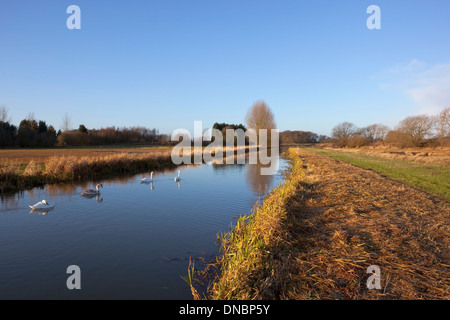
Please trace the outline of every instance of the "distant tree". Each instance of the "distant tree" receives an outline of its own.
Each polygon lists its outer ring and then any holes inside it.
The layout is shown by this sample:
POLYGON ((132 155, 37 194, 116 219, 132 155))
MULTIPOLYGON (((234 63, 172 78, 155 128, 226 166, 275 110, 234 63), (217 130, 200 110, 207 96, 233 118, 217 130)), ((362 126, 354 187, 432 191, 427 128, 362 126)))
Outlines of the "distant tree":
POLYGON ((257 101, 251 106, 246 115, 245 120, 247 127, 253 129, 257 130, 262 129, 275 129, 276 125, 274 115, 271 110, 269 106, 263 101, 257 101))
POLYGON ((80 125, 79 126, 78 131, 82 133, 88 133, 88 131, 86 127, 82 124, 80 125))
POLYGON ((420 115, 408 117, 401 121, 397 127, 397 131, 409 135, 414 146, 422 146, 425 138, 429 137, 432 131, 434 123, 433 118, 427 115, 420 115))
POLYGON ((380 140, 384 140, 387 134, 390 130, 387 126, 380 124, 374 124, 366 127, 362 128, 359 130, 359 134, 366 138, 371 142, 377 141, 380 140))
POLYGON ((39 131, 40 131, 38 139, 38 145, 44 147, 49 147, 55 145, 56 141, 56 131, 52 125, 51 127, 51 125, 47 127, 46 123, 43 121, 39 121, 40 125, 39 126, 39 131), (43 122, 43 124, 40 123, 43 122))
POLYGON ((321 143, 322 143, 327 141, 331 138, 325 135, 319 135, 318 138, 318 142, 321 143))
POLYGON ((70 118, 67 111, 63 117, 62 121, 62 125, 61 129, 63 132, 66 131, 70 130, 71 128, 72 123, 70 118))
POLYGON ((450 107, 448 107, 441 111, 434 119, 434 125, 436 130, 437 136, 437 137, 442 145, 445 138, 450 136, 450 107))
POLYGON ((9 123, 10 122, 0 120, 0 147, 11 147, 15 145, 16 141, 17 127, 9 123))
POLYGON ((363 134, 356 133, 350 138, 349 139, 346 145, 351 148, 358 148, 369 144, 373 141, 372 140, 362 135, 363 134))
MULTIPOLYGON (((37 136, 39 132, 38 125, 38 123, 33 119, 34 120, 29 119, 25 119, 20 122, 18 130, 18 142, 19 146, 24 147, 35 147, 37 144, 37 136)), ((33 117, 29 117, 27 118, 31 118, 33 117)))
POLYGON ((280 132, 280 143, 285 145, 290 144, 315 143, 318 143, 320 139, 319 137, 320 136, 315 133, 308 131, 292 131, 288 130, 286 131, 280 132))
POLYGON ((332 130, 332 137, 337 140, 339 146, 343 147, 347 145, 350 139, 357 133, 358 129, 356 125, 352 123, 348 122, 343 122, 335 126, 332 130))
POLYGON ((376 124, 375 127, 375 141, 378 140, 385 140, 385 139, 387 135, 390 130, 391 129, 387 126, 382 124, 376 124))
POLYGON ((9 110, 5 107, 7 106, 1 106, 0 109, 0 147, 7 147, 14 146, 16 138, 17 130, 16 126, 10 124, 11 120, 11 118, 9 115, 9 110))
POLYGON ((246 129, 246 127, 242 124, 237 125, 235 124, 221 123, 215 122, 212 129, 216 129, 220 131, 227 127, 230 128, 237 130, 235 129, 241 129, 245 131, 246 129))
POLYGON ((47 125, 45 121, 39 121, 38 124, 38 133, 43 133, 47 132, 47 125))
POLYGON ((246 115, 245 120, 247 127, 256 131, 257 140, 257 144, 261 146, 267 143, 267 146, 271 146, 271 129, 276 129, 275 117, 272 111, 268 105, 263 101, 257 101, 251 106, 246 115), (260 136, 260 129, 267 129, 267 137, 268 141, 261 141, 260 136))
MULTIPOLYGON (((213 129, 215 129, 221 131, 223 139, 223 142, 226 143, 227 135, 227 130, 236 130, 241 129, 245 132, 247 130, 245 126, 242 124, 235 124, 221 123, 215 122, 212 128, 213 129)), ((235 137, 234 140, 235 146, 237 143, 237 137, 235 137)))
POLYGON ((388 132, 384 141, 389 144, 398 147, 403 148, 410 147, 414 146, 411 136, 409 134, 405 133, 396 130, 392 130, 388 132))
POLYGON ((37 122, 36 119, 34 112, 29 112, 31 113, 28 113, 26 120, 37 122))
POLYGON ((0 107, 0 122, 5 122, 3 123, 11 122, 11 117, 9 115, 9 111, 4 105, 0 107))
POLYGON ((17 142, 20 147, 48 147, 53 146, 56 142, 56 132, 53 126, 47 126, 46 122, 41 120, 39 121, 34 120, 34 116, 29 115, 28 118, 21 121, 17 132, 17 142))

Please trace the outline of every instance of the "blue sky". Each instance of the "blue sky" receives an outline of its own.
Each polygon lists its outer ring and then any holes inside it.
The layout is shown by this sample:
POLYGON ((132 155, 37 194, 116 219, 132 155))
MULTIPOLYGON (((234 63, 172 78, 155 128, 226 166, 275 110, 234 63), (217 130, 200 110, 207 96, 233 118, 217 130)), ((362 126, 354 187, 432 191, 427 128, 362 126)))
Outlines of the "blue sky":
POLYGON ((265 100, 272 109, 280 130, 307 130, 329 135, 333 126, 343 121, 350 121, 360 126, 378 123, 393 126, 407 116, 423 113, 435 113, 450 105, 450 2, 443 0, 428 0, 402 1, 398 0, 288 1, 235 0, 219 1, 162 1, 50 0, 28 1, 0 1, 0 104, 8 107, 13 123, 17 124, 30 113, 60 129, 64 113, 68 113, 75 128, 82 124, 89 128, 109 126, 145 126, 169 133, 178 128, 186 128, 192 132, 194 120, 201 120, 205 129, 215 122, 242 123, 249 107, 257 100, 265 100), (366 27, 367 7, 374 4, 381 8, 381 30, 370 30, 366 27), (81 8, 81 30, 68 30, 66 8, 73 3, 81 8))

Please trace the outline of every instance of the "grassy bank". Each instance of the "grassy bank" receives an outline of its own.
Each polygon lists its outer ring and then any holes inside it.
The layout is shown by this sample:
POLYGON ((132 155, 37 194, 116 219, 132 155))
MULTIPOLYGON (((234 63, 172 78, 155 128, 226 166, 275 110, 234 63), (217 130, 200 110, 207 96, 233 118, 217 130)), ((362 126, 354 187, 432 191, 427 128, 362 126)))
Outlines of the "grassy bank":
MULTIPOLYGON (((144 146, 103 146, 101 147, 73 148, 66 147, 62 148, 34 149, 6 149, 0 150, 0 193, 7 193, 34 187, 49 183, 67 183, 101 179, 124 174, 133 174, 175 166, 171 158, 172 147, 144 146)), ((191 163, 194 163, 196 152, 204 153, 205 148, 196 149, 191 147, 191 163)), ((233 147, 232 157, 237 157, 239 148, 233 147)), ((247 146, 242 148, 245 157, 251 149, 247 146)), ((227 155, 225 146, 222 150, 224 160, 227 155)))
POLYGON ((282 251, 291 250, 285 240, 288 235, 283 226, 286 222, 286 209, 295 193, 297 187, 303 178, 302 162, 295 152, 289 154, 292 165, 289 177, 284 184, 277 187, 265 198, 263 205, 256 205, 251 214, 240 217, 235 226, 229 233, 220 235, 221 255, 217 264, 220 269, 220 276, 209 293, 211 299, 250 299, 273 298, 275 294, 274 289, 281 289, 285 284, 275 271, 283 268, 283 262, 278 259, 282 257, 282 251))
POLYGON ((367 169, 370 169, 387 177, 404 183, 411 186, 418 188, 431 194, 450 200, 450 171, 448 167, 431 164, 421 164, 408 161, 393 159, 388 159, 365 154, 361 154, 336 150, 311 148, 306 148, 306 150, 314 152, 367 169))
POLYGON ((6 193, 26 189, 49 183, 76 182, 102 179, 116 175, 131 174, 173 166, 170 148, 157 148, 148 150, 128 151, 111 149, 102 154, 91 149, 67 150, 61 150, 55 151, 51 149, 10 151, 1 150, 2 162, 0 166, 0 193, 6 193), (12 152, 19 155, 12 156, 12 152))
MULTIPOLYGON (((303 149, 290 149, 291 169, 284 184, 274 189, 267 197, 262 205, 255 206, 253 212, 240 218, 234 228, 220 236, 221 254, 211 269, 217 270, 205 297, 209 299, 265 300, 282 299, 294 300, 313 299, 349 300, 356 299, 448 299, 450 295, 450 284, 448 280, 448 266, 450 232, 449 225, 449 201, 431 197, 426 193, 370 171, 303 149), (366 271, 372 265, 379 266, 381 271, 381 289, 368 289, 366 283, 369 276, 366 271)), ((195 285, 197 275, 191 267, 188 282, 195 285)), ((194 298, 201 298, 195 288, 191 286, 194 298)), ((198 279, 205 274, 200 271, 198 279)))

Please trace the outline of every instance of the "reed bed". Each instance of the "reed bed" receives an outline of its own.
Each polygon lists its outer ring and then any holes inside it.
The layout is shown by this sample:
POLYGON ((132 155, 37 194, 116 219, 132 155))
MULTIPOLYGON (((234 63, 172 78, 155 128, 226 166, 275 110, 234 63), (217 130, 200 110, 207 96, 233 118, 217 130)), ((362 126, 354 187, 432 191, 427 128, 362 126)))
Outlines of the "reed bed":
POLYGON ((38 161, 33 159, 26 162, 16 159, 5 159, 0 166, 0 192, 11 192, 29 188, 48 183, 68 182, 83 181, 89 179, 94 180, 121 174, 130 174, 160 169, 165 167, 174 166, 171 160, 171 149, 157 150, 147 152, 123 152, 104 155, 89 155, 79 156, 71 155, 53 156, 47 157, 38 161))

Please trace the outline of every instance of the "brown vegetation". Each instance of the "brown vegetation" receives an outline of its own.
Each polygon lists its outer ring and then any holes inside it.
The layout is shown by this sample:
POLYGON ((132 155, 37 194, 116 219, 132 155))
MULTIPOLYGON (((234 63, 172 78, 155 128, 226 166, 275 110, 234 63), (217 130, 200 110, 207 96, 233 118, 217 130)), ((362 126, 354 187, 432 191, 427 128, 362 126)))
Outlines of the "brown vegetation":
POLYGON ((56 150, 51 149, 31 150, 8 150, 0 151, 3 160, 0 166, 0 192, 11 192, 48 183, 81 181, 89 179, 99 179, 119 174, 128 174, 137 173, 169 166, 174 166, 171 160, 171 148, 151 148, 147 149, 110 149, 101 151, 89 149, 72 150, 68 149, 56 150))
POLYGON ((390 130, 387 126, 380 124, 373 124, 359 129, 355 124, 348 122, 343 122, 335 126, 332 131, 332 138, 329 142, 335 146, 342 147, 358 148, 364 146, 382 144, 401 148, 418 147, 427 147, 450 146, 450 108, 445 108, 438 114, 434 116, 424 115, 411 116, 404 119, 398 124, 394 130, 390 130))
POLYGON ((372 171, 363 169, 320 155, 297 149, 297 158, 291 154, 294 168, 287 179, 288 189, 274 192, 280 199, 276 203, 266 202, 246 219, 241 219, 223 243, 224 250, 220 279, 213 289, 210 297, 218 299, 450 299, 449 267, 450 253, 450 204, 421 191, 383 177, 372 171), (371 264, 381 267, 381 290, 369 290, 365 284, 369 276, 366 272, 371 264), (259 243, 255 250, 249 250, 253 241, 259 243))
POLYGON ((362 154, 387 159, 399 160, 422 164, 431 164, 450 168, 450 147, 437 147, 433 148, 429 147, 416 148, 408 147, 400 148, 387 145, 369 146, 365 146, 358 148, 345 148, 335 149, 326 144, 314 146, 318 148, 332 150, 339 150, 343 152, 362 154))
POLYGON ((256 101, 249 110, 246 115, 245 120, 247 127, 258 131, 260 129, 275 129, 276 125, 274 115, 271 110, 269 106, 263 101, 256 101))

